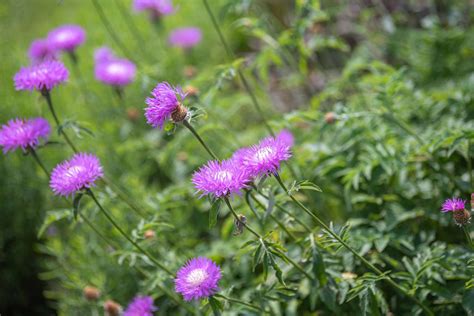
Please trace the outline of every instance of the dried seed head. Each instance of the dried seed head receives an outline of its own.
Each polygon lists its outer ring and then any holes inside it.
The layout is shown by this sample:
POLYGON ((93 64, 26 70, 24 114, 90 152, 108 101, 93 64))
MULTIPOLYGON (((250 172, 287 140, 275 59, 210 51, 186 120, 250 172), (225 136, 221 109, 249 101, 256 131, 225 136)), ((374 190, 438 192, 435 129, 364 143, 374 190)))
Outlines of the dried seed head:
POLYGON ((121 312, 122 309, 120 305, 116 302, 112 300, 107 300, 104 304, 104 309, 106 316, 119 316, 121 312))
POLYGON ((335 122, 337 118, 337 115, 333 112, 329 112, 325 114, 324 119, 327 124, 331 124, 335 122))
POLYGON ((155 231, 151 230, 146 230, 144 233, 145 240, 146 239, 154 239, 152 238, 156 237, 156 235, 155 231))
POLYGON ((453 217, 455 221, 456 224, 460 226, 463 226, 469 223, 470 223, 471 217, 471 215, 469 211, 465 209, 463 210, 453 211, 453 217))
POLYGON ((178 103, 178 105, 171 115, 171 118, 174 123, 178 123, 181 122, 186 119, 188 112, 186 108, 180 103, 178 103))
POLYGON ((100 296, 100 291, 96 287, 90 286, 86 286, 83 290, 83 294, 86 299, 90 301, 93 301, 97 300, 100 296))

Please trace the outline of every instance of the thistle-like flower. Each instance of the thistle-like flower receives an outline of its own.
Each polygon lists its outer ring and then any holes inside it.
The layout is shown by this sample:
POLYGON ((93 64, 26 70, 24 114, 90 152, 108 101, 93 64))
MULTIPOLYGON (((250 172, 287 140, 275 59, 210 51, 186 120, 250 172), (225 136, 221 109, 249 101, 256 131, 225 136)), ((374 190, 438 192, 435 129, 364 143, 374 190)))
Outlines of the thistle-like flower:
POLYGON ((14 78, 15 90, 29 90, 31 91, 36 90, 43 93, 51 90, 58 85, 66 81, 69 77, 69 73, 64 64, 59 61, 53 60, 47 60, 38 64, 28 67, 21 68, 20 71, 15 74, 14 78))
POLYGON ((221 272, 220 267, 215 264, 212 260, 203 257, 199 257, 190 260, 177 272, 177 276, 175 280, 175 291, 183 295, 183 296, 186 301, 196 300, 209 297, 218 291, 218 283, 221 278, 221 272))
POLYGON ((32 63, 35 64, 40 63, 46 60, 56 59, 57 55, 56 51, 52 48, 48 40, 46 39, 35 39, 31 44, 28 51, 28 55, 32 63))
POLYGON ((47 120, 43 118, 21 119, 17 118, 9 121, 7 124, 1 126, 0 133, 0 144, 3 148, 3 152, 13 151, 20 148, 25 152, 29 149, 35 149, 39 144, 41 139, 45 140, 49 137, 51 129, 47 120))
POLYGON ((98 158, 95 155, 86 153, 77 153, 69 160, 67 160, 57 165, 52 171, 50 181, 50 186, 55 195, 69 196, 83 189, 93 187, 96 181, 103 176, 103 169, 98 158))
POLYGON ((171 0, 134 0, 133 7, 135 11, 146 11, 150 12, 152 19, 158 19, 163 16, 173 14, 174 10, 171 0))
POLYGON ((52 48, 58 51, 72 52, 79 46, 83 44, 86 38, 86 34, 83 28, 77 25, 64 25, 52 30, 48 35, 47 39, 52 48))
POLYGON ((221 162, 215 161, 210 161, 194 173, 192 180, 196 188, 201 194, 201 196, 208 195, 214 198, 226 197, 235 194, 239 194, 241 190, 245 188, 250 180, 247 173, 237 164, 232 160, 225 160, 221 162))
POLYGON ((147 98, 146 101, 147 106, 145 109, 145 116, 147 120, 147 123, 154 127, 158 127, 162 129, 167 120, 171 119, 175 122, 180 122, 186 119, 188 113, 185 107, 180 103, 185 100, 186 95, 178 88, 172 86, 166 82, 161 82, 152 91, 152 97, 147 98))
POLYGON ((99 48, 97 48, 94 52, 94 60, 96 64, 98 63, 111 61, 117 59, 114 53, 109 47, 103 46, 99 48))
POLYGON ((185 27, 183 28, 177 28, 172 31, 169 36, 168 40, 171 46, 180 47, 186 49, 192 48, 197 45, 201 41, 202 37, 202 33, 200 29, 196 27, 185 27))
POLYGON ((153 312, 159 309, 153 305, 153 298, 149 296, 136 296, 128 306, 125 311, 124 310, 123 316, 153 316, 153 312))
POLYGON ((469 211, 465 209, 465 201, 459 198, 451 198, 453 199, 448 199, 443 203, 442 208, 441 207, 442 212, 452 212, 455 223, 460 226, 463 226, 469 223, 471 218, 471 215, 469 211))
POLYGON ((107 56, 105 54, 101 57, 102 61, 96 63, 95 68, 95 76, 97 80, 109 85, 117 87, 122 87, 131 83, 134 81, 136 73, 136 67, 134 63, 128 60, 124 59, 110 59, 106 60, 107 56))

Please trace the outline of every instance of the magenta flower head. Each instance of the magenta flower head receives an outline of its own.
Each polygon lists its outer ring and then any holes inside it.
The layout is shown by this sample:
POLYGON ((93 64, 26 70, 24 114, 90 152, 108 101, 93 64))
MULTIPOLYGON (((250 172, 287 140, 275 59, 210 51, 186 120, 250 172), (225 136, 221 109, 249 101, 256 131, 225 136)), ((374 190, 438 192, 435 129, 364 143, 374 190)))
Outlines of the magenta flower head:
POLYGON ((258 145, 254 145, 246 148, 241 149, 235 152, 232 158, 236 163, 244 168, 248 174, 249 177, 256 177, 275 173, 279 170, 281 162, 288 160, 291 156, 291 141, 287 136, 279 134, 276 138, 270 137, 264 138, 258 145))
POLYGON ((86 153, 77 153, 72 158, 61 163, 56 166, 51 173, 50 186, 52 190, 56 195, 69 196, 83 189, 91 187, 95 185, 95 181, 104 176, 103 170, 99 160, 95 155, 86 153))
MULTIPOLYGON (((126 86, 134 81, 136 73, 136 67, 134 63, 128 60, 124 59, 112 59, 105 61, 97 62, 95 66, 95 76, 97 80, 109 85, 120 87, 126 86)), ((105 57, 103 55, 101 58, 105 57)))
POLYGON ((177 276, 175 280, 175 288, 176 292, 182 294, 186 301, 196 300, 210 297, 218 291, 218 283, 221 278, 221 274, 220 267, 215 264, 212 260, 203 257, 199 257, 190 260, 181 268, 177 271, 177 276))
POLYGON ((29 149, 35 149, 39 144, 41 139, 45 140, 49 137, 51 129, 47 120, 43 118, 21 119, 17 118, 9 121, 7 124, 1 126, 0 133, 0 144, 3 148, 3 152, 13 151, 20 148, 25 152, 29 149))
POLYGON ((152 90, 152 97, 147 98, 146 101, 147 106, 145 109, 145 116, 147 120, 147 123, 154 127, 158 127, 162 129, 166 121, 171 118, 175 122, 180 122, 184 120, 188 113, 186 109, 181 103, 185 99, 186 95, 178 88, 172 86, 166 82, 161 82, 152 90))
POLYGON ((153 305, 153 298, 149 296, 136 296, 128 306, 125 311, 124 310, 123 316, 153 316, 153 312, 159 309, 153 305))
POLYGON ((171 0, 134 0, 133 4, 133 8, 137 11, 150 11, 152 19, 157 19, 163 16, 173 14, 174 10, 171 0))
POLYGON ((465 201, 459 198, 454 198, 445 200, 442 206, 442 212, 450 212, 464 210, 465 208, 465 201))
POLYGON ((185 28, 177 28, 172 31, 169 36, 168 40, 171 46, 179 47, 187 49, 191 48, 197 45, 201 41, 202 37, 202 33, 200 29, 196 27, 187 27, 185 28))
POLYGON ((15 74, 14 78, 15 90, 36 90, 41 92, 50 91, 56 86, 66 81, 69 77, 69 73, 66 67, 60 61, 52 60, 47 60, 43 62, 29 67, 20 68, 20 71, 15 74))
POLYGON ((57 57, 56 51, 52 48, 48 40, 46 39, 35 39, 31 44, 29 48, 28 55, 33 64, 36 64, 41 62, 45 60, 56 59, 57 57))
POLYGON ((94 51, 94 59, 95 63, 98 63, 105 62, 117 59, 115 55, 111 49, 105 46, 99 48, 94 51))
POLYGON ((275 137, 278 139, 283 143, 284 143, 291 148, 294 144, 294 137, 292 133, 289 130, 285 129, 284 129, 280 131, 280 133, 275 137))
POLYGON ((210 161, 193 174, 192 181, 196 188, 201 194, 201 196, 208 195, 214 198, 226 197, 233 194, 239 194, 241 189, 245 188, 250 179, 249 178, 247 172, 232 160, 225 160, 221 162, 215 161, 210 161))
POLYGON ((48 40, 51 46, 56 50, 71 52, 75 50, 79 46, 84 43, 86 38, 86 34, 83 28, 77 25, 63 25, 51 31, 48 35, 48 40))

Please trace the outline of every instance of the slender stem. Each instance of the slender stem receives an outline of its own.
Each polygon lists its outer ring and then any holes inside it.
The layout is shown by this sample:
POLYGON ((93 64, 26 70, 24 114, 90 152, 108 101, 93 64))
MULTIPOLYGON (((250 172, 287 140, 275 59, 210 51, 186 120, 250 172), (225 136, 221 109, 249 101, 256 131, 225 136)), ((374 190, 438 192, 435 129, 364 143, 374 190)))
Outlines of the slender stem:
POLYGON ((147 257, 158 267, 171 276, 174 276, 174 273, 152 256, 149 252, 144 249, 137 243, 119 226, 108 212, 104 209, 91 190, 87 188, 87 193, 94 201, 101 211, 115 228, 119 231, 121 235, 125 238, 138 250, 147 257))
POLYGON ((36 152, 33 148, 29 148, 29 151, 32 156, 37 163, 41 168, 47 177, 49 178, 49 173, 47 169, 38 156, 36 152))
POLYGON ((467 149, 466 158, 468 166, 469 177, 470 181, 471 190, 474 190, 474 178, 472 162, 470 155, 471 141, 469 138, 467 145, 467 149))
POLYGON ((183 123, 184 126, 187 127, 200 143, 210 155, 213 159, 218 160, 220 160, 219 159, 207 145, 197 132, 191 125, 188 121, 184 120, 183 123))
MULTIPOLYGON (((339 235, 335 233, 316 215, 307 208, 292 195, 288 190, 282 181, 279 175, 276 173, 274 176, 282 188, 290 198, 296 204, 304 211, 309 215, 325 230, 343 246, 352 253, 363 263, 370 269, 374 272, 379 275, 384 275, 384 273, 374 265, 367 260, 362 256, 354 249, 343 240, 339 235)), ((429 315, 434 315, 432 311, 414 296, 409 294, 406 289, 402 287, 392 280, 389 276, 385 276, 384 280, 397 290, 409 297, 425 311, 429 315)))
POLYGON ((254 309, 262 312, 266 312, 263 309, 258 306, 251 304, 239 299, 229 297, 222 294, 215 294, 214 296, 228 301, 228 302, 240 304, 254 309))
POLYGON ((102 180, 106 186, 107 184, 111 189, 122 201, 144 219, 145 215, 142 210, 129 199, 126 193, 116 184, 106 176, 103 177, 102 180))
POLYGON ((60 132, 64 138, 65 140, 74 152, 77 153, 78 151, 64 130, 62 126, 61 128, 61 123, 54 109, 54 108, 49 91, 44 91, 42 94, 45 98, 47 102, 50 111, 60 132))
POLYGON ((463 224, 462 228, 465 234, 466 238, 467 241, 470 247, 474 249, 474 247, 471 236, 470 237, 470 233, 465 224, 464 226, 463 224))
MULTIPOLYGON (((241 70, 237 69, 238 74, 240 78, 245 89, 249 95, 255 108, 263 122, 268 132, 273 136, 275 136, 275 134, 271 127, 268 123, 260 105, 257 99, 246 78, 241 70)), ((220 27, 209 5, 207 0, 203 0, 203 2, 207 12, 210 17, 214 27, 225 50, 230 59, 234 59, 234 55, 221 31, 220 27)))
MULTIPOLYGON (((264 241, 263 237, 244 222, 240 220, 240 219, 236 213, 227 197, 225 197, 224 200, 236 221, 240 222, 242 225, 256 237, 261 241, 264 241)), ((277 249, 274 248, 273 251, 274 251, 284 258, 288 262, 292 264, 295 268, 305 275, 308 279, 313 280, 313 277, 308 273, 297 263, 286 255, 286 254, 277 249)))

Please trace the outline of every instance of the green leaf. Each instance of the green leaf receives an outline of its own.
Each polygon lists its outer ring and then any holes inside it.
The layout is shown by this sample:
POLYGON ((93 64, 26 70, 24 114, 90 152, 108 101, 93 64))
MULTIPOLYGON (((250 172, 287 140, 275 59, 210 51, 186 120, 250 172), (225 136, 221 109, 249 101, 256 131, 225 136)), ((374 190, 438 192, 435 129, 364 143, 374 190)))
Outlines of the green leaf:
POLYGON ((266 210, 264 215, 264 219, 266 219, 272 212, 274 208, 275 202, 275 196, 272 190, 270 190, 268 198, 268 202, 266 210))
POLYGON ((221 204, 221 200, 219 199, 212 203, 211 208, 209 212, 209 228, 211 228, 215 226, 217 222, 217 219, 219 211, 221 204))
POLYGON ((308 180, 303 180, 296 183, 295 188, 297 191, 300 190, 311 190, 321 192, 323 192, 321 188, 315 184, 308 180))
POLYGON ((62 219, 67 218, 71 215, 69 209, 61 209, 57 210, 53 210, 46 212, 46 215, 40 228, 37 235, 38 238, 41 238, 43 234, 50 225, 62 219))
POLYGON ((213 312, 214 316, 220 316, 221 314, 222 309, 223 311, 223 306, 221 302, 212 296, 210 297, 209 298, 209 303, 213 312))
POLYGON ((322 287, 326 285, 327 281, 327 278, 325 266, 322 255, 318 249, 316 244, 314 240, 314 237, 311 233, 310 237, 312 254, 312 270, 315 277, 319 284, 318 286, 322 287))
POLYGON ((73 209, 74 219, 77 220, 77 217, 79 212, 80 202, 84 194, 82 193, 77 193, 79 194, 75 195, 73 202, 73 209))

